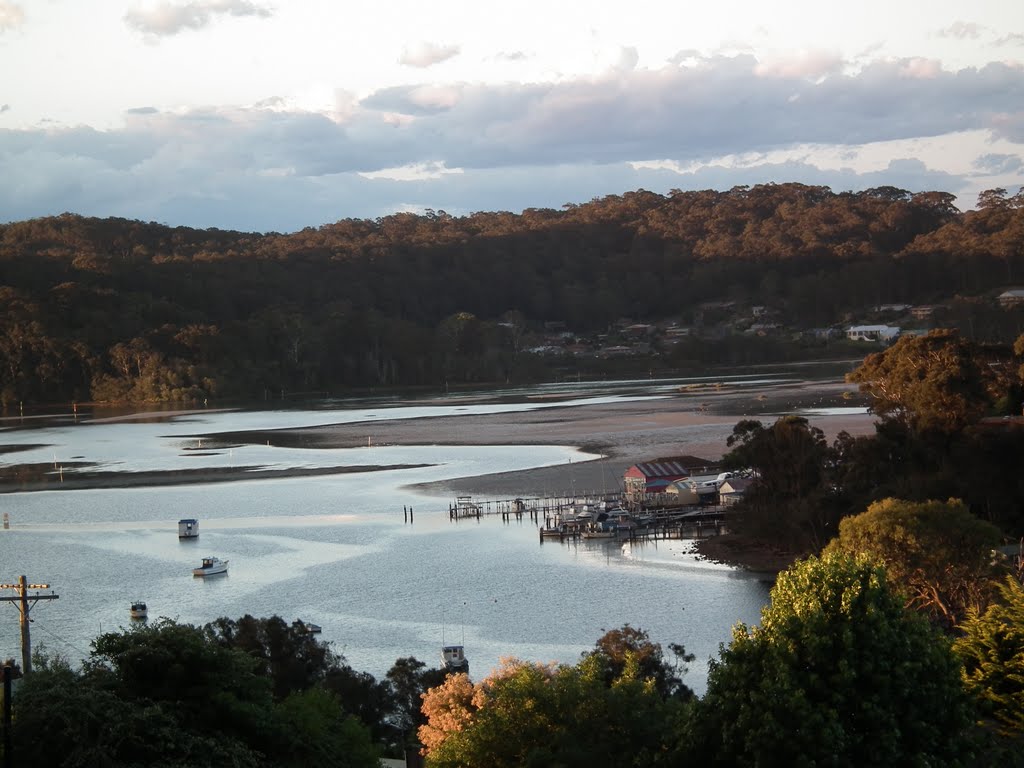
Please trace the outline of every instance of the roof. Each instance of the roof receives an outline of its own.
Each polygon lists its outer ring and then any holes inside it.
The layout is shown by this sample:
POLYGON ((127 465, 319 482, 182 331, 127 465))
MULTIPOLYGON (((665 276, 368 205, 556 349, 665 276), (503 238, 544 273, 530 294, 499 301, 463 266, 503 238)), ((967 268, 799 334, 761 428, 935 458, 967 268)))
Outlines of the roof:
POLYGON ((723 482, 719 489, 720 493, 743 493, 752 484, 752 480, 747 478, 732 478, 723 482))
POLYGON ((670 460, 661 461, 638 463, 626 471, 631 473, 634 469, 640 474, 647 478, 676 478, 688 476, 690 473, 688 467, 678 461, 670 460))

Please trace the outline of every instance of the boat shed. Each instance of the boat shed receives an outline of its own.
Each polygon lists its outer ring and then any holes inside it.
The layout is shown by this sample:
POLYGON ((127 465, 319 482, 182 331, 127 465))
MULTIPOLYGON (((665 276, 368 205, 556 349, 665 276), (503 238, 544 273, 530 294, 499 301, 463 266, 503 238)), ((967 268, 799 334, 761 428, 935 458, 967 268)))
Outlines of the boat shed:
POLYGON ((624 474, 624 488, 627 496, 635 499, 647 494, 656 494, 665 493, 668 486, 675 481, 687 478, 696 470, 703 470, 712 465, 710 461, 690 456, 663 458, 636 464, 628 468, 624 474))
POLYGON ((724 481, 719 488, 719 496, 722 504, 734 504, 741 500, 743 496, 752 483, 752 480, 747 478, 731 478, 724 481))

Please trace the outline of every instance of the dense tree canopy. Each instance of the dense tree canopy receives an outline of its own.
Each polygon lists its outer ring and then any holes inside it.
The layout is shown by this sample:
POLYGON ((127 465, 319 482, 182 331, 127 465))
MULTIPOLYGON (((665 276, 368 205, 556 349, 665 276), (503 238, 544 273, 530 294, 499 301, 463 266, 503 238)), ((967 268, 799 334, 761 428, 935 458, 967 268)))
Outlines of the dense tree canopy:
POLYGON ((13 748, 20 761, 38 768, 61 767, 160 765, 177 768, 230 765, 257 768, 276 766, 377 766, 378 754, 365 727, 344 712, 332 695, 322 688, 309 688, 274 701, 271 682, 252 653, 218 644, 208 631, 163 619, 153 624, 98 636, 89 659, 78 671, 58 659, 43 660, 36 671, 24 680, 14 700, 13 748))
POLYGON ((861 390, 871 397, 870 409, 884 418, 895 420, 915 432, 955 433, 974 423, 993 403, 993 377, 987 358, 977 346, 965 340, 953 330, 935 330, 924 336, 903 336, 889 348, 869 355, 859 367, 847 376, 847 380, 861 385, 861 390))
MULTIPOLYGON (((845 316, 890 302, 942 303, 939 316, 975 338, 1007 342, 1020 333, 1021 311, 997 307, 991 298, 1024 271, 1024 209, 1016 196, 994 195, 983 208, 961 215, 944 192, 917 193, 885 187, 852 193, 799 184, 770 184, 717 191, 629 192, 555 210, 526 209, 522 214, 480 212, 456 218, 443 212, 401 213, 371 221, 348 219, 286 235, 188 229, 120 219, 89 219, 69 214, 0 226, 0 403, 270 397, 351 387, 517 380, 555 373, 568 364, 601 375, 626 364, 579 358, 540 360, 522 344, 527 335, 538 339, 547 321, 559 321, 582 338, 594 339, 625 317, 647 322, 670 319, 699 328, 716 320, 707 301, 768 306, 778 321, 806 329, 845 322, 845 316)), ((801 347, 781 338, 685 338, 632 368, 679 367, 710 362, 741 363, 828 353, 822 345, 801 347)))
POLYGON ((1024 735, 1024 586, 1015 578, 1008 576, 998 586, 998 597, 983 611, 971 611, 961 626, 963 634, 956 641, 954 647, 964 664, 964 679, 969 691, 979 699, 981 712, 993 721, 1001 733, 1019 742, 1024 735))
MULTIPOLYGON (((423 709, 427 719, 419 731, 428 767, 439 768, 554 766, 588 768, 595 765, 648 766, 666 760, 678 735, 671 730, 688 697, 682 691, 673 666, 663 659, 659 645, 651 643, 646 632, 628 626, 607 632, 577 665, 545 665, 510 659, 480 683, 474 684, 463 674, 452 676, 425 695, 423 709)), ((689 659, 680 645, 672 647, 678 658, 689 659)))
POLYGON ((972 514, 961 500, 913 502, 889 498, 874 503, 863 513, 846 518, 840 523, 838 536, 829 543, 826 552, 844 553, 851 556, 865 555, 886 568, 888 578, 893 585, 906 593, 910 606, 923 612, 944 626, 955 626, 971 610, 979 610, 987 604, 994 583, 1006 569, 1006 564, 992 556, 1003 538, 996 527, 972 514))
POLYGON ((711 665, 707 693, 696 712, 693 753, 702 765, 726 766, 749 765, 822 766, 971 765, 966 735, 973 715, 959 679, 959 665, 946 640, 921 617, 906 610, 900 597, 890 589, 883 570, 865 561, 830 555, 800 562, 779 576, 759 627, 736 626, 732 642, 711 665))

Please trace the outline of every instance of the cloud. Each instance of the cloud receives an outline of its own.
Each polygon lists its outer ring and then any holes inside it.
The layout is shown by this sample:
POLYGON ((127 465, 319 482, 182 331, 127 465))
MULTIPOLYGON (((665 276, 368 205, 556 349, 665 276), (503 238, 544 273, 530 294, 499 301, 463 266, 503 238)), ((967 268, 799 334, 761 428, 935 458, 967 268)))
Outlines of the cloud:
POLYGON ((937 33, 940 37, 960 39, 978 39, 986 29, 984 26, 971 22, 957 21, 937 33))
POLYGON ((521 51, 501 51, 495 55, 495 59, 505 61, 520 61, 525 60, 528 58, 525 52, 521 51))
POLYGON ((0 114, 7 112, 11 109, 10 105, 5 103, 5 104, 0 105, 0 114))
POLYGON ((1009 33, 994 41, 993 45, 998 46, 1004 46, 1008 45, 1017 46, 1024 46, 1024 34, 1020 33, 1009 33))
POLYGON ((151 8, 131 8, 124 16, 125 23, 130 27, 146 35, 155 37, 172 36, 187 29, 196 30, 204 28, 220 16, 249 17, 267 18, 273 14, 270 10, 247 0, 196 0, 182 4, 174 4, 165 0, 151 8))
POLYGON ((20 5, 2 0, 0 0, 0 32, 14 29, 23 24, 25 19, 24 12, 20 5))
POLYGON ((460 53, 460 48, 456 45, 444 45, 427 42, 419 42, 405 47, 399 59, 399 63, 405 66, 420 68, 427 68, 452 58, 460 53))
POLYGON ((985 174, 994 174, 1012 173, 1020 171, 1024 166, 1024 160, 1019 156, 1007 154, 995 153, 991 153, 977 157, 972 165, 985 174))
POLYGON ((759 60, 754 67, 754 71, 758 76, 788 79, 798 79, 802 78, 817 79, 832 74, 840 72, 844 64, 842 58, 836 53, 821 51, 802 51, 783 57, 775 57, 759 60))
MULTIPOLYGON (((813 162, 840 148, 968 134, 1000 140, 992 158, 975 163, 976 170, 1007 168, 1024 155, 1024 112, 1007 112, 1007 105, 1024 103, 1024 69, 1000 63, 953 72, 933 68, 928 78, 911 78, 912 60, 875 61, 853 72, 843 69, 809 80, 806 68, 780 69, 771 78, 757 75, 758 59, 748 56, 702 58, 691 65, 609 71, 602 76, 549 83, 491 85, 458 83, 383 89, 332 114, 295 110, 274 97, 257 107, 214 107, 179 113, 140 107, 127 111, 121 127, 104 132, 82 127, 0 131, 0 211, 14 219, 70 210, 93 215, 117 215, 202 226, 287 230, 350 216, 377 216, 404 204, 456 211, 552 206, 643 186, 652 190, 794 180, 842 189, 889 184, 915 190, 941 188, 958 194, 981 177, 950 174, 942 164, 895 160, 881 170, 821 170, 813 162), (799 156, 801 161, 722 163, 717 158, 775 153, 799 156), (634 164, 669 159, 685 172, 634 164)), ((950 159, 965 170, 983 151, 950 159)))

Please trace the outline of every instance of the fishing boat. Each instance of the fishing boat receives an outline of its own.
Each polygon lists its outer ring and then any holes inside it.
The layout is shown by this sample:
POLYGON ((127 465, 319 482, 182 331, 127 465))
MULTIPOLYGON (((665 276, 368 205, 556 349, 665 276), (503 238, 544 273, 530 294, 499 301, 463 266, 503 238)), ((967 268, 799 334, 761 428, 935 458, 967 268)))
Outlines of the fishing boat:
POLYGON ((211 575, 221 574, 227 572, 228 560, 221 560, 216 557, 203 557, 201 567, 193 569, 194 576, 199 576, 203 577, 211 575))
POLYGON ((460 645, 446 645, 442 647, 441 659, 442 661, 442 669, 450 673, 469 673, 469 663, 464 652, 464 646, 460 645))
POLYGON ((131 603, 130 608, 130 618, 138 620, 143 620, 147 618, 148 614, 147 604, 143 601, 137 600, 131 603))
POLYGON ((199 524, 197 519, 191 518, 178 520, 178 535, 179 539, 193 539, 198 537, 199 533, 199 524))

